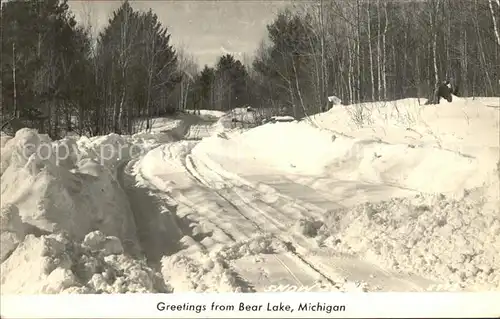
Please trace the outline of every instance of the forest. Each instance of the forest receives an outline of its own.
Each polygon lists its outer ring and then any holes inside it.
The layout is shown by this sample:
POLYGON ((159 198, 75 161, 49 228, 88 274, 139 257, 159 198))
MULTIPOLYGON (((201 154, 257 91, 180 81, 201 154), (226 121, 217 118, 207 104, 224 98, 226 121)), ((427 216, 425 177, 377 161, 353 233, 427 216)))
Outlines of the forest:
POLYGON ((227 111, 237 107, 271 108, 281 115, 289 115, 298 118, 323 111, 328 107, 328 96, 338 96, 345 105, 363 102, 392 100, 414 97, 431 99, 439 82, 449 80, 458 88, 457 95, 465 97, 482 96, 500 96, 500 0, 436 0, 402 1, 376 0, 339 0, 297 1, 278 13, 267 27, 268 35, 262 40, 248 64, 229 54, 220 55, 214 66, 199 66, 188 52, 176 48, 171 44, 167 21, 162 23, 153 11, 138 11, 126 0, 114 11, 105 27, 94 37, 90 27, 77 22, 66 0, 12 0, 3 3, 1 16, 2 74, 1 123, 17 122, 59 139, 67 132, 90 136, 112 133, 133 134, 137 130, 136 121, 141 120, 148 129, 153 118, 187 110, 205 109, 227 111))

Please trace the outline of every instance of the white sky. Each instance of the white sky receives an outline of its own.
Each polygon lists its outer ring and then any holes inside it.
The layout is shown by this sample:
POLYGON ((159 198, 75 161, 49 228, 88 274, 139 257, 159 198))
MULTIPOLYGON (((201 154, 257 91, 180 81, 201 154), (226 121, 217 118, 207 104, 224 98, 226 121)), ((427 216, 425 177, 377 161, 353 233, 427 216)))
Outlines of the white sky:
MULTIPOLYGON (((235 54, 237 58, 242 58, 242 54, 253 54, 262 39, 267 36, 266 24, 272 21, 277 10, 287 4, 290 0, 227 0, 219 1, 157 0, 155 1, 131 1, 131 5, 136 9, 145 10, 152 9, 158 16, 163 25, 167 26, 173 43, 176 48, 182 47, 186 51, 193 55, 201 67, 205 64, 213 65, 218 57, 226 51, 235 54)), ((113 10, 120 6, 121 1, 103 1, 95 0, 91 1, 69 0, 70 9, 81 23, 90 23, 99 30, 105 25, 113 10)))

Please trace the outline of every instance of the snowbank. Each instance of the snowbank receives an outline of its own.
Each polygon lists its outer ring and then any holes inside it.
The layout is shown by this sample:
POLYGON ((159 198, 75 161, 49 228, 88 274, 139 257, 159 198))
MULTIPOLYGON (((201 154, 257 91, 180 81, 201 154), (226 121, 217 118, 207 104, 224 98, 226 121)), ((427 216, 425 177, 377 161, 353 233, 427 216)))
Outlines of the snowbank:
POLYGON ((388 102, 358 104, 333 108, 327 112, 312 116, 313 123, 323 129, 334 131, 355 138, 368 138, 377 139, 392 144, 401 143, 424 147, 433 147, 473 156, 488 148, 498 151, 500 141, 496 133, 499 133, 500 98, 482 98, 475 100, 454 97, 452 103, 444 102, 438 105, 421 105, 417 99, 407 99, 388 102), (497 107, 493 107, 495 99, 497 107))
MULTIPOLYGON (((111 171, 105 165, 101 165, 99 157, 89 158, 89 149, 81 151, 76 141, 69 139, 52 142, 46 137, 28 129, 24 129, 17 132, 15 137, 7 142, 2 151, 2 160, 7 166, 2 166, 1 185, 2 207, 9 205, 15 206, 23 222, 44 232, 52 233, 58 230, 66 230, 73 238, 82 239, 88 232, 98 229, 126 241, 136 243, 135 227, 126 196, 111 171)), ((101 163, 108 163, 105 159, 101 163)))
MULTIPOLYGON (((55 293, 59 291, 78 292, 153 292, 166 290, 154 287, 152 271, 143 262, 125 256, 141 257, 153 248, 159 251, 167 239, 176 241, 180 231, 175 224, 175 216, 165 219, 166 213, 158 210, 160 220, 144 220, 154 212, 137 211, 141 201, 152 200, 147 189, 135 189, 134 185, 124 185, 124 173, 128 162, 139 158, 157 146, 178 140, 186 135, 192 125, 201 121, 199 116, 185 114, 176 118, 155 119, 150 132, 143 131, 131 136, 112 134, 92 138, 72 136, 56 141, 31 129, 20 129, 13 138, 2 133, 1 144, 1 186, 2 292, 42 292, 55 293), (48 270, 41 267, 48 257, 65 264, 61 266, 50 266, 48 270), (31 275, 23 279, 18 277, 29 268, 33 269, 31 275), (75 265, 85 268, 92 267, 96 269, 79 272, 75 265), (105 251, 104 255, 96 256, 93 251, 105 251), (145 247, 140 244, 155 244, 154 247, 145 247), (131 206, 128 199, 139 201, 131 206), (148 223, 154 223, 157 227, 150 228, 148 223), (160 238, 153 242, 144 239, 160 238), (157 234, 144 234, 150 230, 157 234), (61 253, 67 261, 61 261, 61 253), (123 190, 124 186, 134 188, 123 190)), ((218 114, 204 114, 214 121, 218 114)), ((140 207, 154 209, 154 204, 140 207)))
POLYGON ((500 221, 498 207, 491 209, 484 207, 481 202, 465 199, 458 201, 439 196, 429 196, 425 195, 409 199, 395 199, 378 203, 367 203, 348 209, 342 209, 331 212, 326 219, 326 227, 320 230, 320 241, 341 253, 358 256, 397 270, 413 272, 445 283, 444 287, 433 287, 438 290, 467 288, 474 290, 500 290, 500 221))
POLYGON ((164 284, 161 278, 144 263, 123 254, 123 248, 119 239, 112 236, 106 236, 98 230, 86 235, 83 241, 73 241, 69 235, 63 233, 40 236, 28 235, 8 259, 1 264, 1 284, 3 294, 24 293, 34 294, 41 293, 55 294, 60 293, 89 293, 166 292, 170 291, 164 284))
POLYGON ((369 139, 338 137, 330 131, 317 129, 304 122, 298 123, 279 123, 264 125, 235 136, 231 139, 213 137, 204 141, 202 146, 211 157, 218 158, 220 162, 235 161, 245 163, 253 162, 254 167, 269 168, 286 173, 319 176, 348 180, 358 180, 373 183, 383 183, 424 192, 461 193, 464 188, 481 187, 493 168, 492 164, 485 166, 484 161, 447 150, 432 148, 412 147, 401 144, 391 145, 378 140, 369 139), (423 180, 422 176, 428 176, 423 180))
POLYGON ((9 257, 9 256, 17 247, 21 243, 25 236, 26 229, 19 215, 19 212, 16 206, 12 205, 2 205, 0 215, 0 257, 0 262, 2 262, 9 257))
MULTIPOLYGON (((289 248, 280 238, 286 230, 287 238, 309 248, 306 252, 335 253, 336 257, 346 255, 365 260, 396 271, 415 273, 446 284, 432 289, 500 289, 500 222, 498 109, 485 104, 493 100, 472 101, 457 98, 452 102, 434 106, 421 106, 416 99, 337 107, 306 120, 267 124, 248 130, 234 129, 259 125, 260 115, 241 108, 228 113, 202 111, 201 115, 185 114, 175 118, 158 119, 150 132, 143 131, 131 136, 113 134, 91 138, 70 136, 56 142, 30 129, 19 130, 14 137, 1 135, 1 229, 1 293, 101 293, 189 291, 210 292, 256 291, 244 278, 246 268, 251 273, 266 274, 265 265, 271 256, 295 264, 297 273, 306 267, 291 261, 289 248), (408 191, 408 198, 390 199, 375 203, 362 203, 365 197, 351 193, 353 206, 329 211, 295 194, 306 189, 305 180, 312 180, 310 192, 323 196, 343 193, 343 188, 369 186, 374 189, 386 186, 408 191), (259 175, 285 176, 289 194, 282 194, 275 184, 258 181, 259 175), (251 237, 262 223, 263 214, 272 221, 267 233, 251 237), (161 276, 145 263, 143 253, 151 265, 161 266, 161 276), (307 214, 315 215, 311 220, 297 218, 307 214), (216 241, 216 230, 222 239, 233 242, 216 241), (220 219, 214 220, 221 211, 225 212, 220 219), (244 179, 251 175, 255 180, 244 179)), ((279 276, 281 270, 268 276, 279 276)), ((327 263, 336 259, 325 257, 327 263)))
MULTIPOLYGON (((159 132, 171 130, 176 128, 180 126, 183 121, 182 115, 176 115, 178 116, 166 117, 160 117, 151 119, 150 122, 151 127, 150 132, 159 132)), ((135 130, 139 132, 146 130, 147 120, 139 120, 135 125, 135 130)))
POLYGON ((152 271, 141 261, 135 260, 128 256, 141 256, 134 218, 126 194, 119 184, 116 174, 120 161, 128 157, 127 139, 114 134, 92 139, 84 138, 67 138, 53 142, 46 136, 29 129, 21 129, 13 138, 7 139, 1 150, 2 165, 1 184, 2 293, 112 292, 130 292, 165 291, 158 288, 152 271))
POLYGON ((358 106, 341 106, 313 117, 312 122, 305 120, 300 122, 267 124, 227 138, 214 137, 203 142, 206 152, 222 161, 238 161, 250 163, 255 167, 267 167, 291 174, 313 175, 346 180, 356 180, 374 183, 383 183, 422 192, 460 194, 466 189, 482 187, 499 161, 499 111, 481 104, 457 98, 457 101, 436 106, 419 106, 416 99, 409 99, 383 105, 369 104, 359 106, 368 110, 370 124, 357 125, 352 119, 348 109, 358 106), (400 114, 409 114, 404 119, 400 114))

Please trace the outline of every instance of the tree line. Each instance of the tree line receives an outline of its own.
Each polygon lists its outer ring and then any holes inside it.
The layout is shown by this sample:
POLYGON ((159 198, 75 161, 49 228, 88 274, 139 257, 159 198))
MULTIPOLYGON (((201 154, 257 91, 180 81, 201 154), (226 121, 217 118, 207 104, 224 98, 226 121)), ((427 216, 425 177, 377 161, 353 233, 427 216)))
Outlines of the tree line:
POLYGON ((313 2, 299 2, 292 8, 279 13, 275 20, 268 26, 269 40, 262 43, 253 65, 258 74, 263 98, 268 105, 278 105, 289 110, 290 114, 300 116, 324 110, 329 95, 336 95, 346 104, 375 101, 385 101, 410 97, 421 97, 436 100, 438 85, 447 80, 453 83, 460 96, 500 96, 500 0, 432 0, 410 1, 368 0, 320 0, 313 2))
POLYGON ((2 38, 2 99, 0 107, 2 123, 15 120, 56 138, 69 131, 87 135, 100 135, 110 133, 131 134, 137 131, 139 121, 149 128, 154 117, 170 115, 183 110, 209 109, 226 111, 248 105, 271 108, 278 113, 300 117, 325 110, 329 94, 337 96, 346 104, 414 97, 434 98, 438 83, 448 79, 458 87, 460 96, 498 96, 500 92, 500 0, 432 0, 410 1, 368 0, 320 0, 313 2, 298 2, 280 12, 267 27, 268 34, 256 52, 251 63, 245 65, 230 54, 220 56, 213 67, 205 66, 200 69, 188 52, 172 47, 168 30, 153 11, 136 11, 127 0, 114 11, 106 26, 94 38, 90 28, 79 25, 70 11, 66 0, 11 0, 2 4, 1 26, 2 38))
POLYGON ((154 117, 170 115, 187 108, 215 108, 226 110, 248 103, 247 72, 243 64, 230 55, 221 56, 215 68, 206 67, 199 73, 196 64, 188 54, 174 48, 170 43, 170 34, 152 11, 142 12, 133 9, 127 0, 114 12, 106 25, 94 39, 90 28, 79 25, 70 11, 67 0, 13 0, 2 4, 1 24, 2 28, 2 102, 1 107, 2 123, 15 119, 23 126, 33 127, 56 138, 69 131, 92 136, 110 133, 131 134, 138 130, 137 122, 142 121, 148 129, 154 117))

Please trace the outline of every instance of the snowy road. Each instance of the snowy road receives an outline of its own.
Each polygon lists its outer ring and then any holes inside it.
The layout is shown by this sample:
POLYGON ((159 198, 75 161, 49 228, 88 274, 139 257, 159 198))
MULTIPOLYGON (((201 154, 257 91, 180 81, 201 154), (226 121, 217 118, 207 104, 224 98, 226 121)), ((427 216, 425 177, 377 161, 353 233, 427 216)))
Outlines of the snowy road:
POLYGON ((415 291, 424 290, 432 282, 413 275, 397 274, 351 256, 339 255, 329 248, 323 246, 314 238, 328 209, 341 207, 341 202, 353 196, 377 197, 380 188, 373 187, 374 191, 370 193, 370 185, 347 185, 339 180, 339 187, 351 193, 342 192, 332 195, 314 189, 306 183, 299 183, 282 174, 269 174, 255 175, 235 166, 232 172, 223 168, 199 147, 199 140, 212 130, 206 124, 200 127, 193 125, 188 129, 185 139, 159 146, 129 166, 128 178, 135 178, 137 185, 127 187, 131 202, 146 204, 133 208, 136 218, 139 235, 146 254, 153 264, 158 265, 159 257, 165 255, 162 264, 165 278, 172 269, 193 267, 205 275, 193 277, 189 270, 171 275, 170 281, 178 291, 190 290, 194 287, 201 291, 221 288, 220 284, 215 285, 211 280, 221 276, 219 272, 229 272, 234 279, 228 290, 257 291, 269 290, 275 284, 315 291, 322 290, 386 290, 415 291), (233 251, 223 264, 223 270, 211 269, 198 261, 205 259, 212 260, 214 254, 226 253, 242 245, 252 247, 233 251), (162 225, 173 225, 172 220, 176 221, 182 234, 166 228, 160 229, 162 225), (169 216, 168 221, 161 221, 160 216, 169 216), (181 247, 174 243, 180 236, 181 247), (144 189, 149 189, 149 195, 144 195, 144 189))

